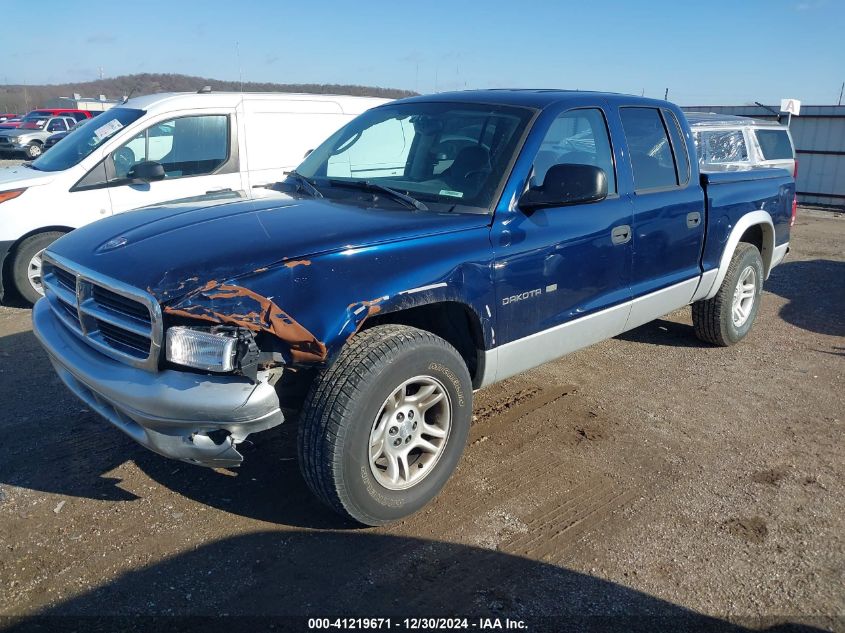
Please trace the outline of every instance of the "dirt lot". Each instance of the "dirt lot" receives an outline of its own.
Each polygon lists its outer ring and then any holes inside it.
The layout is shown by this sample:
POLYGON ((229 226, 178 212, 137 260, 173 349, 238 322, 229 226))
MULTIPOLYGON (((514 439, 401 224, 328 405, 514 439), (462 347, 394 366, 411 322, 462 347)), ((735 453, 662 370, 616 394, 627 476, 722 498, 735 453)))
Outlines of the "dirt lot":
MULTIPOLYGON (((526 618, 540 629, 540 616, 588 617, 613 629, 686 630, 802 629, 784 623, 845 631, 845 447, 842 440, 845 415, 845 218, 803 212, 794 233, 791 255, 767 282, 762 309, 750 337, 738 347, 720 350, 697 342, 686 310, 478 393, 470 444, 456 474, 441 496, 422 513, 387 529, 358 529, 341 523, 309 497, 294 460, 293 424, 257 436, 239 472, 216 472, 166 460, 142 449, 87 410, 63 388, 31 333, 28 309, 0 306, 0 400, 3 404, 0 458, 0 615, 313 615, 368 616, 493 615, 526 618)), ((560 621, 546 620, 549 630, 563 629, 560 621)))

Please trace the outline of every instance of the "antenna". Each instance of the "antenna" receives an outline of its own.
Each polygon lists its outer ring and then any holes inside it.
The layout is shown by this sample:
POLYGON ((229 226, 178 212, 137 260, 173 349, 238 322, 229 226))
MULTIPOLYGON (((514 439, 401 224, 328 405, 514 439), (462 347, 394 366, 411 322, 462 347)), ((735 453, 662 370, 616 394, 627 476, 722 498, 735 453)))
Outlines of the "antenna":
POLYGON ((757 101, 753 102, 761 108, 770 112, 776 116, 778 124, 781 122, 781 116, 780 112, 776 111, 772 108, 761 103, 757 101))
POLYGON ((838 103, 837 105, 841 106, 842 104, 843 92, 845 92, 845 82, 843 82, 841 87, 840 92, 838 103))
POLYGON ((668 94, 669 90, 668 87, 665 89, 664 100, 668 100, 668 94))

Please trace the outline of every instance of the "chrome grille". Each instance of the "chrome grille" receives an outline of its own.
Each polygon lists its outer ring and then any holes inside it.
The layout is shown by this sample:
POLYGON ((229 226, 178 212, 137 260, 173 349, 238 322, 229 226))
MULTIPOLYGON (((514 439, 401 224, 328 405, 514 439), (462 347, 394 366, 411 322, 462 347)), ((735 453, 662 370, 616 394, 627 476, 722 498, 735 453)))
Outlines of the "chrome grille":
POLYGON ((162 338, 162 324, 160 306, 150 294, 86 269, 46 251, 42 257, 42 279, 46 296, 54 313, 68 328, 94 348, 115 359, 152 371, 157 370, 162 338))

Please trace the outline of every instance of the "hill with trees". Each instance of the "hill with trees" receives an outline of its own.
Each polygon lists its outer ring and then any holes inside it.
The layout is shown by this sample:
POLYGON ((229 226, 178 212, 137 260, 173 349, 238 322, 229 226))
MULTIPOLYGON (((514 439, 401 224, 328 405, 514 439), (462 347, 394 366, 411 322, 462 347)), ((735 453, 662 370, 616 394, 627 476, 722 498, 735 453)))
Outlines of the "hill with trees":
POLYGON ((406 97, 416 94, 410 91, 388 88, 341 84, 290 84, 228 81, 178 74, 163 74, 143 73, 76 83, 45 85, 0 85, 0 111, 25 112, 42 105, 51 99, 62 96, 71 97, 74 93, 93 98, 103 95, 109 99, 119 99, 125 96, 136 96, 162 92, 194 92, 207 85, 216 91, 275 92, 289 92, 323 94, 337 94, 394 98, 406 97))

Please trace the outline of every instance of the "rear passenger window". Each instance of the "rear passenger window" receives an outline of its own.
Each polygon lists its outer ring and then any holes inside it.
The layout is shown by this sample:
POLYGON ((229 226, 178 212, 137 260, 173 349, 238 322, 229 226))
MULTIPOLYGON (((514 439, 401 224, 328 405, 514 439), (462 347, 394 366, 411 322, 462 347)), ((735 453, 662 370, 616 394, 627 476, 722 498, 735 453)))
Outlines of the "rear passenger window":
POLYGON ((635 191, 678 186, 678 181, 671 146, 659 111, 655 108, 633 107, 622 107, 620 112, 633 170, 635 191))
POLYGON ((793 149, 788 135, 786 130, 764 130, 755 130, 757 140, 765 160, 793 159, 793 149))
POLYGON ((532 186, 541 186, 550 167, 559 164, 583 164, 597 166, 604 170, 607 178, 608 194, 614 194, 617 190, 612 154, 605 117, 599 109, 589 108, 569 111, 559 115, 551 125, 542 143, 534 162, 532 186))

